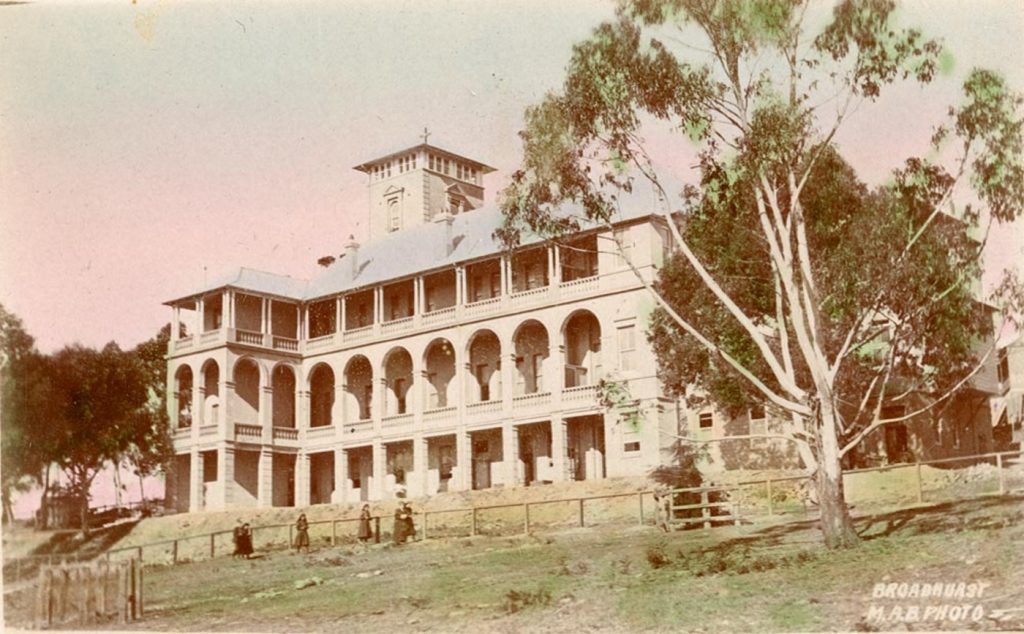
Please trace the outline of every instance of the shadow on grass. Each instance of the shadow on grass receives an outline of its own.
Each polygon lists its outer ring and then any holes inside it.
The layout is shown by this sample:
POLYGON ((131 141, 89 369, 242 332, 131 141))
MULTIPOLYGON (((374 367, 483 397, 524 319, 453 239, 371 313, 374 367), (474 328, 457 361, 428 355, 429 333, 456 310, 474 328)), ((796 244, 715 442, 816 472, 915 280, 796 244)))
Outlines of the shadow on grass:
POLYGON ((858 521, 858 533, 867 541, 900 533, 911 535, 957 532, 968 530, 995 530, 1024 521, 1024 496, 1017 495, 987 497, 955 502, 949 502, 873 515, 858 521), (1008 507, 1008 512, 998 513, 987 512, 1003 506, 1008 507), (1016 509, 1009 513, 1009 508, 1016 509))
POLYGON ((104 553, 111 548, 132 531, 138 523, 138 520, 123 522, 112 526, 91 530, 85 537, 78 531, 71 531, 54 534, 48 541, 36 547, 29 555, 33 556, 69 556, 74 555, 83 559, 91 558, 104 553))

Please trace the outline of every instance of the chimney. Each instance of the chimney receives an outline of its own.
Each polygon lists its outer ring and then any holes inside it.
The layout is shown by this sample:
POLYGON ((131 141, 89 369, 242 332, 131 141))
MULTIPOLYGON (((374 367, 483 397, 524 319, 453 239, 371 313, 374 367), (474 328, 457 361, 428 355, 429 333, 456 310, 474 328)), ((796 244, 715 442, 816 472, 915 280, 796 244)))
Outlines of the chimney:
POLYGON ((345 251, 343 257, 351 261, 352 271, 352 277, 355 278, 359 270, 358 257, 359 244, 354 240, 354 235, 349 235, 348 242, 344 247, 345 251))
POLYGON ((436 222, 445 224, 445 234, 444 238, 445 250, 445 257, 450 256, 454 250, 455 246, 453 239, 453 225, 454 217, 449 208, 447 206, 438 213, 436 222))
POLYGON ((334 256, 328 255, 322 257, 317 260, 318 265, 326 268, 335 262, 336 258, 334 256))

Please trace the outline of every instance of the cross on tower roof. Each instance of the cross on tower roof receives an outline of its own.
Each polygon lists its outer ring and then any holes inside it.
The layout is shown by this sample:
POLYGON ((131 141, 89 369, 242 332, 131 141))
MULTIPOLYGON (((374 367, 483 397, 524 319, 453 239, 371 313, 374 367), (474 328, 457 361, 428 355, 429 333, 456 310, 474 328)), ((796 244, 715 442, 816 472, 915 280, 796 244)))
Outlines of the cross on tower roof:
POLYGON ((424 127, 424 130, 422 136, 424 144, 427 144, 430 133, 427 127, 424 127))

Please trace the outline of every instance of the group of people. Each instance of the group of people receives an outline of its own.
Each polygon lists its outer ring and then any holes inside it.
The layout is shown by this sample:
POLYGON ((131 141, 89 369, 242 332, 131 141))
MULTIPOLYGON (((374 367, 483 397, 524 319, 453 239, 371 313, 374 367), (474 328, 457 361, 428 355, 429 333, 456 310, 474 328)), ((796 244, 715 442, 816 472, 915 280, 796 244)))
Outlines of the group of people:
MULTIPOLYGON (((416 530, 413 518, 413 512, 408 501, 401 501, 394 514, 393 543, 399 545, 415 538, 416 530)), ((234 550, 233 557, 249 558, 253 555, 252 531, 249 523, 243 523, 240 518, 233 532, 234 550)), ((301 513, 295 523, 295 536, 292 544, 296 553, 300 553, 303 549, 308 553, 310 548, 309 523, 305 514, 301 513)), ((364 503, 359 518, 357 536, 360 542, 365 544, 374 538, 374 531, 372 525, 373 517, 369 505, 364 503)))

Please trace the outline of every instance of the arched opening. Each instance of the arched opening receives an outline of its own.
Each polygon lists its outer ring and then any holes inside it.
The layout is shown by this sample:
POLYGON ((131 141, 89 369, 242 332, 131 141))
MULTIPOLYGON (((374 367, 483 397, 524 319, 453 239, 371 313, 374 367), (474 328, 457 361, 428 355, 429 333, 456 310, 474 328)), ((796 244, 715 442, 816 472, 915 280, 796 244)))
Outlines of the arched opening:
POLYGON ((469 346, 469 370, 470 382, 468 394, 470 402, 484 402, 494 400, 500 400, 502 387, 501 382, 500 367, 501 349, 500 342, 496 334, 489 330, 482 330, 472 336, 469 346))
POLYGON ((545 382, 544 366, 549 356, 550 345, 547 331, 541 323, 534 320, 530 320, 521 325, 517 330, 514 339, 516 373, 516 395, 522 395, 548 391, 545 382))
POLYGON ((385 410, 383 415, 396 415, 406 413, 412 409, 408 398, 413 381, 412 358, 408 351, 399 347, 389 352, 385 358, 384 367, 384 373, 386 389, 385 410))
POLYGON ((352 358, 348 363, 345 370, 345 416, 347 421, 359 421, 370 420, 372 416, 371 411, 373 391, 373 373, 371 364, 365 356, 359 355, 352 358))
POLYGON ((178 428, 186 428, 191 426, 193 413, 193 375, 190 367, 186 365, 179 368, 175 375, 175 393, 176 405, 175 409, 176 419, 176 424, 178 428))
POLYGON ((447 339, 436 339, 428 346, 424 358, 424 362, 426 370, 427 409, 435 409, 448 407, 450 401, 448 390, 450 384, 455 375, 456 365, 454 348, 447 339))
POLYGON ((233 420, 239 423, 255 425, 259 424, 258 416, 259 408, 260 373, 256 362, 250 359, 242 359, 237 362, 234 369, 235 395, 235 401, 231 410, 233 420))
POLYGON ((273 427, 295 428, 295 387, 296 383, 294 371, 291 367, 282 364, 275 367, 272 374, 272 399, 273 427))
POLYGON ((219 367, 216 361, 210 360, 204 365, 202 372, 203 374, 203 419, 204 424, 219 424, 220 397, 219 387, 220 379, 219 367))
POLYGON ((310 378, 310 427, 322 427, 332 425, 332 412, 334 401, 334 387, 335 383, 333 370, 327 364, 320 364, 313 368, 310 378))
POLYGON ((601 335, 600 325, 595 315, 589 311, 582 310, 576 312, 568 319, 563 328, 563 336, 565 355, 564 365, 565 371, 564 386, 569 388, 596 384, 600 369, 601 335))

